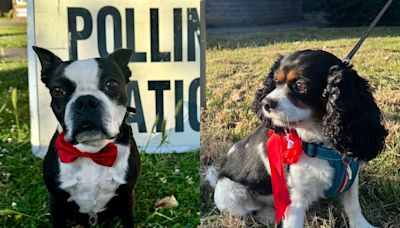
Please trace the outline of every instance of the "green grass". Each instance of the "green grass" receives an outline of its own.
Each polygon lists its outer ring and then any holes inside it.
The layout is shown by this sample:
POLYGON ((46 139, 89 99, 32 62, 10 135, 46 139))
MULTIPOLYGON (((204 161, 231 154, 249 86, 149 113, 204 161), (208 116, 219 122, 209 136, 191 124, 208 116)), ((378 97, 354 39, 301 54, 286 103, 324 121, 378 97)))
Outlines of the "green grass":
MULTIPOLYGON (((215 34, 208 34, 206 55, 207 63, 207 83, 206 87, 207 109, 202 115, 201 142, 201 165, 220 164, 230 146, 253 130, 260 122, 250 107, 256 90, 262 86, 262 80, 278 54, 288 54, 297 50, 308 49, 322 49, 331 52, 340 58, 346 56, 366 28, 363 28, 315 28, 283 30, 242 34, 235 33, 215 34)), ((362 168, 360 180, 360 199, 364 214, 371 223, 380 227, 400 227, 400 179, 399 175, 400 155, 400 84, 399 76, 400 68, 400 27, 376 27, 353 59, 354 68, 369 81, 374 91, 374 95, 385 117, 386 125, 390 132, 387 138, 385 151, 375 159, 362 168)), ((206 183, 201 183, 201 202, 202 224, 206 226, 260 226, 250 219, 242 220, 218 212, 213 206, 211 191, 206 183)), ((307 227, 333 226, 338 227, 345 227, 346 220, 338 200, 331 201, 325 200, 312 207, 308 214, 307 227)))
POLYGON ((137 190, 136 196, 137 200, 136 207, 136 216, 137 220, 141 226, 160 227, 194 227, 198 225, 200 221, 199 212, 200 203, 199 199, 200 195, 199 180, 200 167, 199 160, 199 152, 194 153, 163 155, 150 155, 142 156, 143 168, 143 172, 137 190), (155 200, 163 198, 171 195, 175 196, 179 204, 178 208, 174 209, 163 209, 154 211, 155 200), (174 170, 178 168, 178 173, 174 170))
POLYGON ((0 48, 20 48, 27 47, 27 29, 25 25, 22 25, 18 26, 1 26, 0 29, 0 48))
MULTIPOLYGON (((28 88, 27 60, 0 62, 0 200, 0 227, 49 227, 49 213, 47 201, 48 194, 42 179, 42 159, 37 158, 32 155, 30 146, 28 88), (10 99, 12 88, 18 88, 18 108, 20 128, 17 127, 13 107, 10 99)), ((200 203, 199 198, 200 193, 199 184, 199 151, 193 153, 158 155, 142 154, 142 173, 136 191, 135 219, 138 227, 193 227, 200 223, 199 214, 200 203), (179 204, 177 208, 155 210, 154 205, 157 200, 171 195, 175 196, 179 204), (174 171, 179 167, 179 172, 174 171)), ((115 223, 117 228, 119 223, 115 223)))

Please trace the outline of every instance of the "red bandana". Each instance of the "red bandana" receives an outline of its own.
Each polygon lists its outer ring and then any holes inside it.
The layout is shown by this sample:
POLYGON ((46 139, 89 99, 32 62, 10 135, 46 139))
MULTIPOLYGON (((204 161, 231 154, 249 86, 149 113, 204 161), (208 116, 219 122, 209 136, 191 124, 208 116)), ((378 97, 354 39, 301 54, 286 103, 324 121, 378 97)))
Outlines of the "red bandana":
POLYGON ((112 167, 117 157, 117 146, 113 143, 108 143, 103 149, 96 153, 82 152, 75 147, 64 139, 64 134, 60 133, 56 141, 56 148, 61 162, 66 163, 70 163, 74 161, 80 157, 85 157, 89 158, 98 164, 103 166, 112 167))
POLYGON ((295 130, 291 130, 289 134, 275 134, 274 130, 269 130, 269 137, 266 143, 266 149, 269 160, 271 172, 272 187, 274 200, 276 225, 285 217, 285 213, 287 209, 290 204, 290 198, 288 189, 286 184, 285 175, 283 169, 283 164, 292 164, 297 162, 299 156, 302 152, 302 142, 295 130))

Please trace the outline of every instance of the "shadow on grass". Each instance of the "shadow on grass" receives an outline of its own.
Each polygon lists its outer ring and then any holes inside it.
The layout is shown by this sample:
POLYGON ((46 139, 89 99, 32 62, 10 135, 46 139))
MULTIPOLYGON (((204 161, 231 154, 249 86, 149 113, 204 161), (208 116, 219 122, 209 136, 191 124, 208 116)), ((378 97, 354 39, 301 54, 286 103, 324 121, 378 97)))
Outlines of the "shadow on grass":
POLYGON ((11 103, 11 88, 16 88, 18 91, 18 106, 19 112, 18 116, 21 123, 25 123, 29 125, 30 116, 29 115, 29 108, 28 85, 28 73, 25 59, 20 61, 10 61, 0 62, 0 98, 1 102, 0 107, 1 108, 3 104, 6 105, 4 109, 0 109, 0 135, 6 134, 11 129, 14 122, 15 117, 13 111, 11 103))
POLYGON ((24 32, 17 32, 13 33, 8 33, 0 34, 0 39, 1 37, 14 36, 21 35, 25 35, 28 33, 24 32))
MULTIPOLYGON (((287 42, 310 41, 326 41, 340 39, 358 39, 366 31, 366 27, 331 28, 323 28, 311 27, 313 28, 292 29, 269 31, 265 31, 246 33, 235 33, 213 34, 211 33, 207 34, 207 49, 232 49, 265 46, 270 44, 287 42)), ((375 27, 369 36, 370 37, 400 36, 400 27, 375 27)))
POLYGON ((14 61, 4 60, 0 60, 0 91, 3 95, 9 87, 17 87, 17 88, 26 92, 28 91, 28 76, 27 61, 23 59, 20 60, 14 61))

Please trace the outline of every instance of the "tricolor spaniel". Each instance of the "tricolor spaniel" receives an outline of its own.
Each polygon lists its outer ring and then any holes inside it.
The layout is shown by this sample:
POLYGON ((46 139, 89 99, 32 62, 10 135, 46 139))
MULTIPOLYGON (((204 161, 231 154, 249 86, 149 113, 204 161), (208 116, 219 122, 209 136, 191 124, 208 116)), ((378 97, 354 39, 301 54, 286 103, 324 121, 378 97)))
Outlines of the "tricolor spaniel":
POLYGON ((283 227, 303 227, 306 210, 319 199, 342 195, 344 209, 349 219, 350 227, 372 227, 362 214, 358 196, 358 163, 368 161, 374 158, 383 150, 387 134, 381 113, 375 102, 367 81, 361 77, 352 68, 330 53, 320 50, 304 50, 276 59, 264 81, 264 87, 258 90, 252 106, 262 122, 252 133, 238 142, 228 151, 226 159, 216 174, 212 167, 208 170, 207 179, 215 189, 214 198, 217 207, 222 211, 226 211, 239 216, 252 215, 263 223, 272 223, 275 214, 272 194, 271 171, 266 151, 266 141, 271 133, 286 136, 288 132, 295 132, 302 140, 302 149, 297 162, 285 166, 286 178, 290 196, 290 202, 283 220, 283 227))

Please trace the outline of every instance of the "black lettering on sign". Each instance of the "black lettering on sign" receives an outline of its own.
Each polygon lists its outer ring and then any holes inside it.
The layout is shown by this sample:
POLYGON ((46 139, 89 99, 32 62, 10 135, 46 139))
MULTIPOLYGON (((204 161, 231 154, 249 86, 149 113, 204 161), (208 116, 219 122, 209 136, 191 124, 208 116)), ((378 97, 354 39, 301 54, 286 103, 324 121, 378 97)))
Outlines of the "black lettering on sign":
POLYGON ((175 125, 175 132, 182 132, 184 131, 183 112, 183 80, 179 80, 175 81, 175 125))
POLYGON ((92 19, 90 12, 86 9, 84 8, 72 7, 67 9, 68 19, 68 33, 70 34, 69 41, 69 58, 72 60, 76 60, 78 59, 77 48, 77 41, 87 39, 91 35, 92 29, 93 24, 92 19), (77 17, 82 17, 83 21, 83 28, 81 31, 77 31, 77 17))
POLYGON ((150 9, 150 19, 151 39, 151 61, 154 62, 170 61, 170 52, 160 52, 159 49, 159 26, 158 9, 150 9))
POLYGON ((177 62, 181 62, 182 60, 182 9, 174 9, 174 61, 177 62))
POLYGON ((106 37, 107 32, 106 31, 106 16, 110 15, 111 16, 113 20, 114 50, 115 50, 122 47, 122 43, 121 20, 121 16, 119 12, 115 7, 109 6, 105 6, 99 11, 97 19, 97 23, 98 43, 98 47, 99 53, 102 58, 107 57, 109 53, 108 53, 106 45, 107 44, 106 37))
POLYGON ((155 92, 156 113, 156 116, 158 116, 158 120, 156 128, 157 133, 162 131, 162 124, 164 120, 164 94, 164 90, 170 90, 170 81, 148 81, 148 89, 150 90, 154 90, 155 92))
POLYGON ((133 92, 135 103, 136 113, 128 116, 128 122, 132 123, 135 122, 138 124, 138 128, 139 132, 147 132, 146 127, 144 116, 143 109, 141 101, 140 93, 138 85, 138 83, 135 79, 135 81, 130 81, 127 86, 128 104, 129 105, 133 104, 131 102, 132 94, 133 92))
POLYGON ((126 9, 126 36, 127 48, 133 50, 133 52, 130 59, 130 62, 146 62, 146 53, 144 52, 136 52, 135 45, 135 32, 134 9, 126 9))
POLYGON ((197 92, 200 87, 200 80, 201 79, 197 78, 196 79, 192 81, 189 87, 189 121, 191 128, 195 131, 199 131, 200 129, 200 123, 197 117, 198 110, 197 109, 198 105, 197 104, 197 92))
POLYGON ((187 10, 188 24, 188 61, 195 61, 196 56, 195 49, 195 33, 197 36, 198 42, 200 42, 200 23, 198 14, 196 8, 188 8, 187 10))

